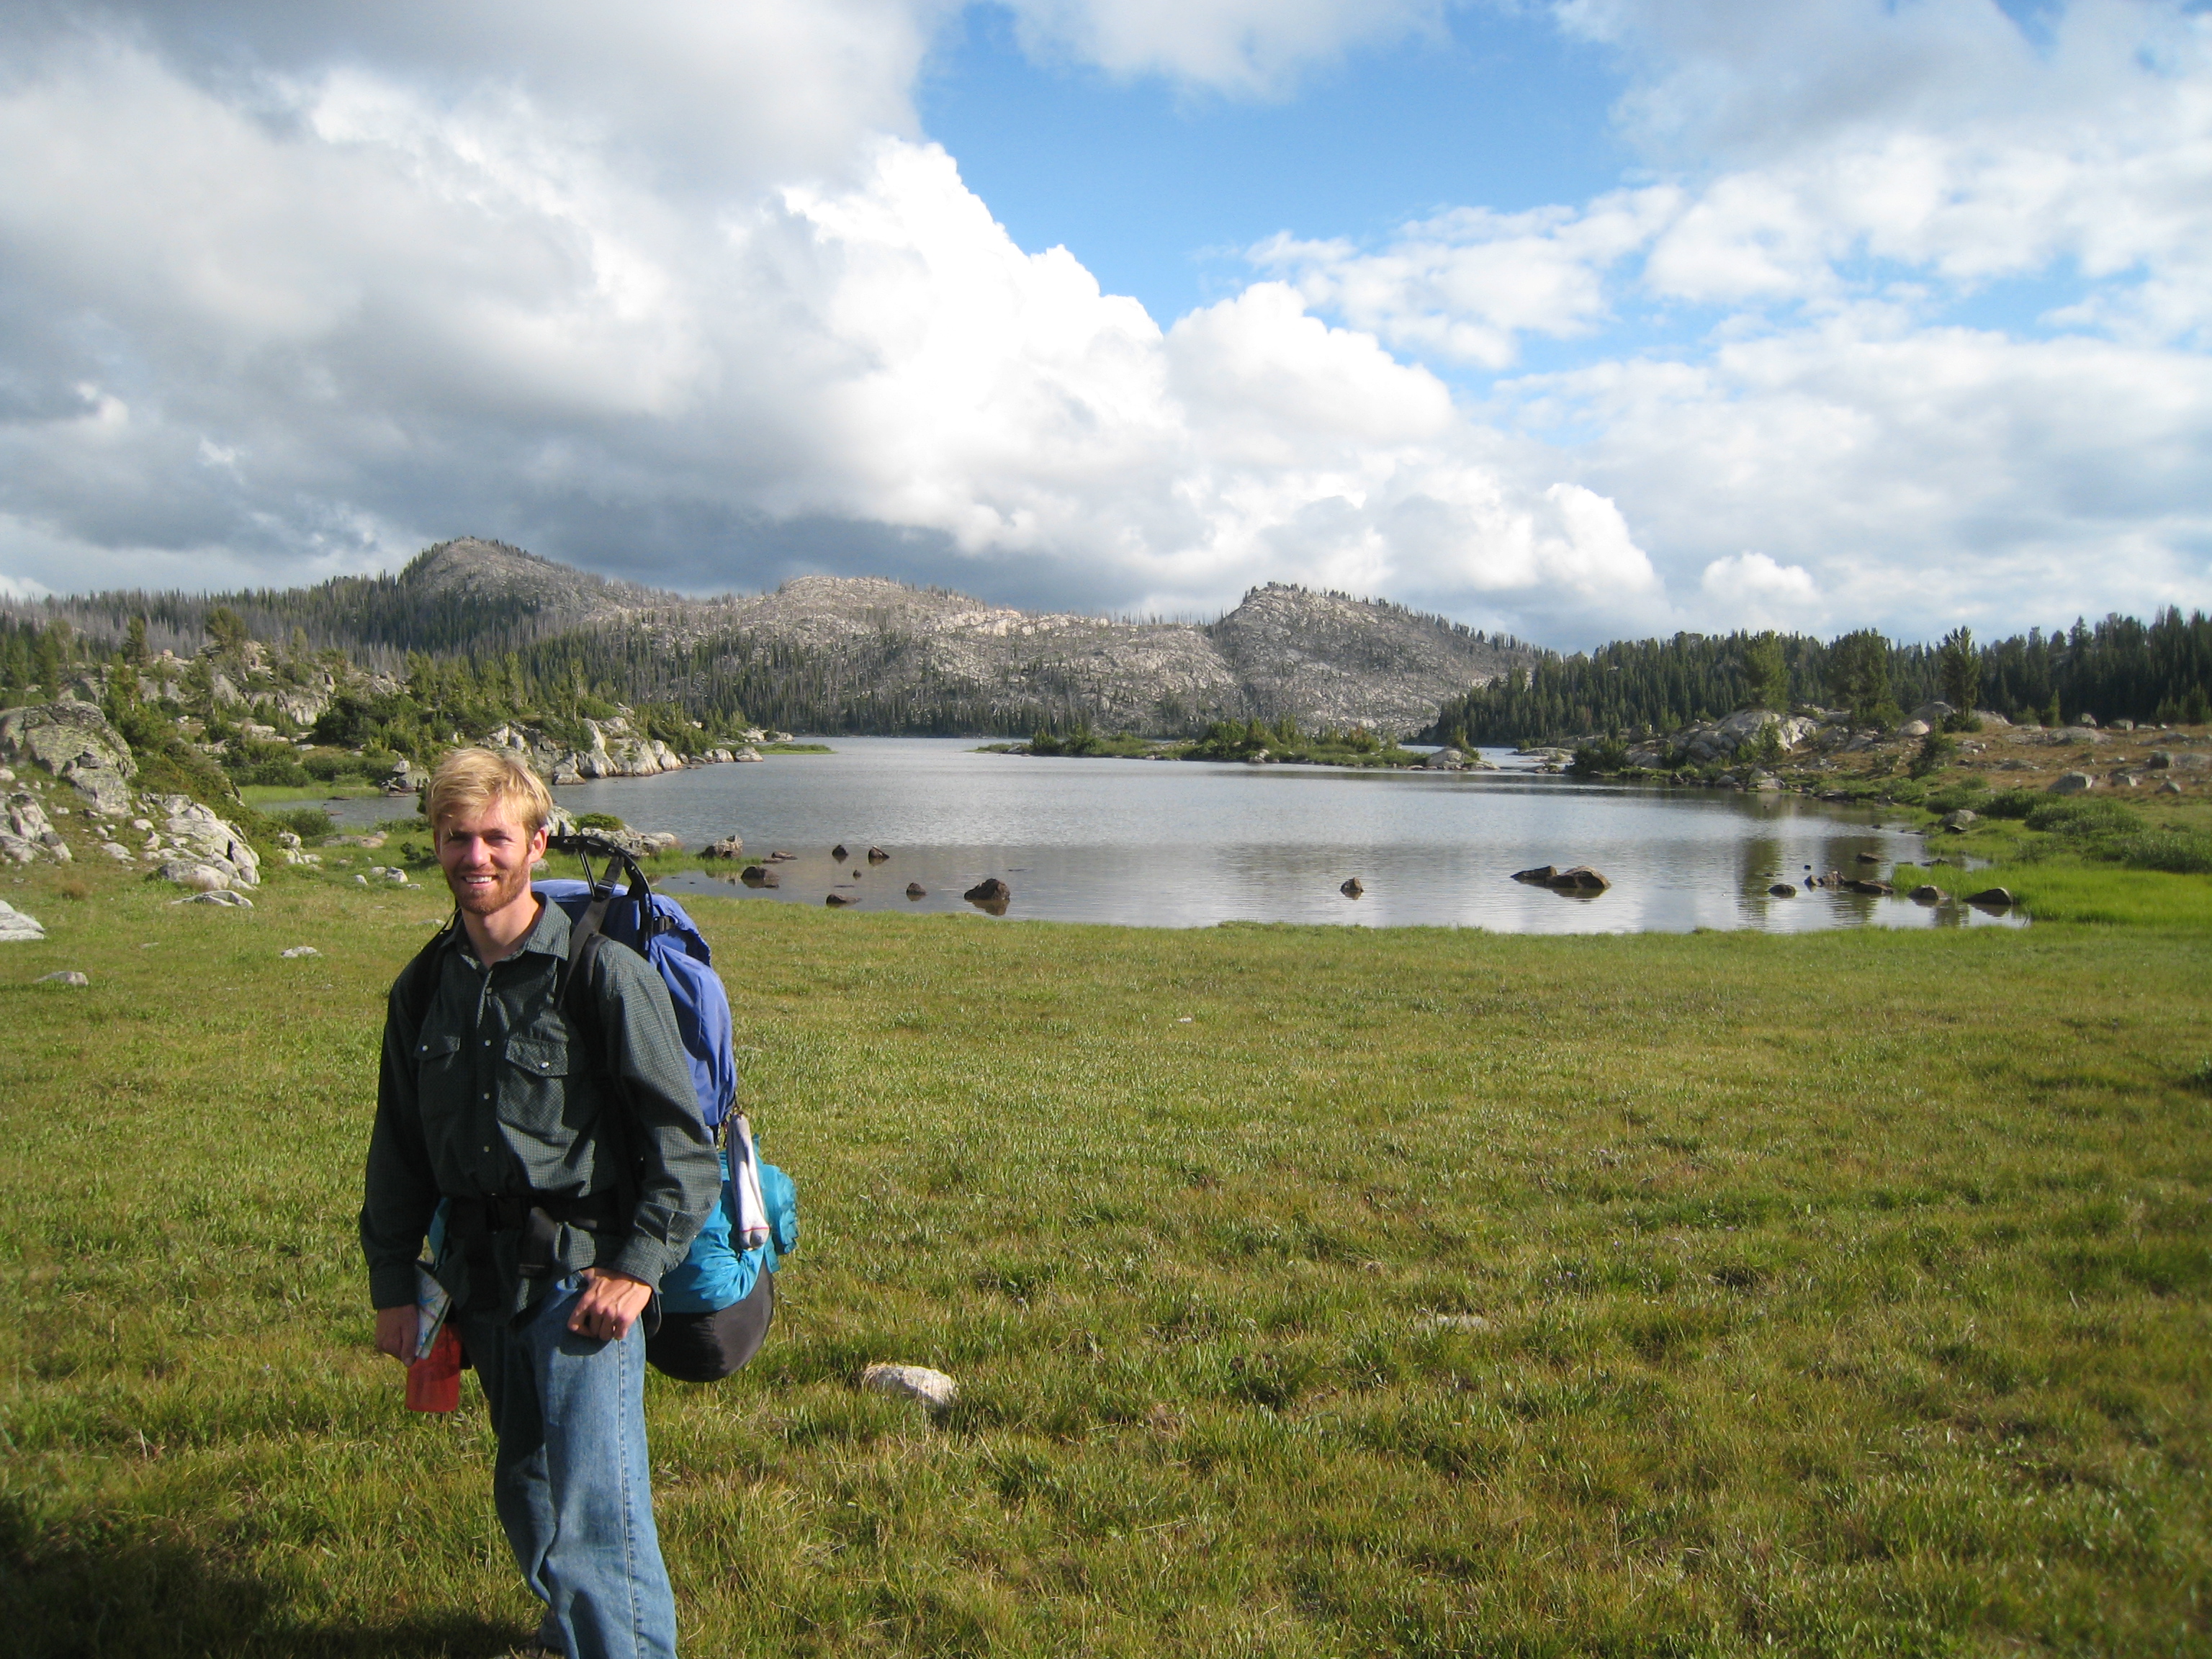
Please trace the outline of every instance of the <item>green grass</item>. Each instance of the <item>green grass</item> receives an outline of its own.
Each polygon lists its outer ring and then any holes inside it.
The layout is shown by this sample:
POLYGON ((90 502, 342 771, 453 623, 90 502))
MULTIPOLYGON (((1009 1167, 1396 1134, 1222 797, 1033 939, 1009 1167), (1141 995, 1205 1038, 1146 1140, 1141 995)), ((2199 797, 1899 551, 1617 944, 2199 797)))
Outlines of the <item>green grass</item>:
MULTIPOLYGON (((688 1654, 2196 1654, 2212 1650, 2212 1422, 2203 1381, 2212 1323, 2212 962, 2206 933, 2172 927, 1533 939, 1456 932, 1242 927, 1174 933, 688 900, 732 981, 750 1097, 770 1155, 798 1177, 805 1233, 768 1349, 728 1383, 652 1387, 654 1472, 688 1654), (853 1386, 876 1358, 938 1364, 961 1379, 963 1401, 939 1421, 853 1386)), ((280 875, 247 913, 173 906, 123 872, 86 867, 7 885, 53 936, 1 948, 0 1612, 21 1654, 500 1654, 533 1621, 490 1515, 487 1435, 471 1382, 456 1419, 410 1419, 395 1367, 373 1355, 353 1231, 383 991, 442 900, 280 875), (93 976, 76 992, 28 982, 65 966, 93 976)))

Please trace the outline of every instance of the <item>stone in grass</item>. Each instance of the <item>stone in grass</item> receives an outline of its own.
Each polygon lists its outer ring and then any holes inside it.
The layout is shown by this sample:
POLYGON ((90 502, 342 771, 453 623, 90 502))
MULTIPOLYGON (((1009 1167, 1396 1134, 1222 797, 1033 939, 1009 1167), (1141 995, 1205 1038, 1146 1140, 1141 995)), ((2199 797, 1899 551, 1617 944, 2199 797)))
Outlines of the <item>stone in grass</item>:
POLYGON ((279 952, 280 958, 289 959, 316 957, 321 954, 318 948, 311 945, 302 945, 286 948, 279 952))
POLYGON ((88 975, 79 970, 60 970, 40 976, 36 983, 50 983, 73 988, 88 988, 90 982, 88 975))
POLYGON ((216 890, 191 895, 185 897, 170 901, 171 905, 209 905, 220 907, 252 908, 252 901, 245 895, 228 890, 216 890))
POLYGON ((3 901, 0 901, 0 942, 31 942, 43 939, 46 936, 43 927, 35 917, 16 909, 3 901))
POLYGON ((863 1390, 919 1401, 934 1411, 951 1406, 957 1395, 957 1383, 949 1375, 927 1367, 878 1362, 864 1367, 859 1383, 863 1390))
POLYGON ((1483 1315, 1465 1313, 1450 1314, 1439 1313, 1428 1316, 1423 1322, 1431 1329, 1476 1333, 1486 1332, 1492 1328, 1492 1322, 1483 1315))
POLYGON ((2085 793, 2095 787, 2095 779, 2088 773, 2079 771, 2070 771, 2063 775, 2048 786, 2045 793, 2064 796, 2085 793))

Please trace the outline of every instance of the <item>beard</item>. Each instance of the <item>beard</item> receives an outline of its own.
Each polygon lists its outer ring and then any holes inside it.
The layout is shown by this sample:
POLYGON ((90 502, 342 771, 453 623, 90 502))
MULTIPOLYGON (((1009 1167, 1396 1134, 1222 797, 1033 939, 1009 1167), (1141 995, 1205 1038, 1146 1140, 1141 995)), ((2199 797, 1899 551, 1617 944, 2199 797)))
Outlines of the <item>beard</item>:
POLYGON ((529 892, 531 869, 526 864, 514 869, 492 871, 490 882, 474 886, 459 872, 447 872, 447 884, 458 906, 464 912, 482 916, 497 914, 529 892))

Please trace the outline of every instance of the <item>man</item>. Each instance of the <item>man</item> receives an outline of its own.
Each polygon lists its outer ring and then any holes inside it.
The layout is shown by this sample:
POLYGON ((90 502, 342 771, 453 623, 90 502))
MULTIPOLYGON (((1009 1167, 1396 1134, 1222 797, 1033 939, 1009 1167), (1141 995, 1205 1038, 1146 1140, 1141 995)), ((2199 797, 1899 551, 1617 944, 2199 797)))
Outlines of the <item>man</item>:
POLYGON ((531 891, 531 870, 545 851, 551 801, 543 783, 518 762, 482 749, 448 755, 431 778, 424 808, 459 916, 423 963, 402 975, 389 1001, 361 1227, 380 1351, 411 1362, 416 1340, 415 1262, 441 1199, 447 1206, 438 1277, 453 1297, 455 1328, 483 1386, 496 1439, 495 1509, 529 1589, 545 1605, 536 1644, 573 1659, 669 1659, 674 1653, 674 1604, 652 1516, 642 1403, 645 1313, 662 1273, 677 1264, 720 1194, 720 1167, 698 1107, 666 988, 641 956, 610 941, 591 953, 586 981, 564 990, 571 944, 568 918, 531 891))

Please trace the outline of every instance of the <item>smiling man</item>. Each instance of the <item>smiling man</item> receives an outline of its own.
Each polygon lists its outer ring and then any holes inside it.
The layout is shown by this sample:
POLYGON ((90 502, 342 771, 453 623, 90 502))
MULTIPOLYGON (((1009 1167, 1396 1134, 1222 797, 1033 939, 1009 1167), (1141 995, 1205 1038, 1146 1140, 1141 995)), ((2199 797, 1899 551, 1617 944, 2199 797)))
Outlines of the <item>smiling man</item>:
POLYGON ((544 783, 515 760, 482 749, 447 756, 431 779, 425 804, 458 917, 398 979, 389 1000, 362 1226, 380 1350, 410 1363, 416 1350, 416 1260, 441 1202, 446 1223, 436 1274, 453 1297, 456 1328, 483 1384, 497 1439, 495 1505, 528 1589, 545 1606, 536 1646, 576 1659, 674 1655, 674 1603, 652 1515, 642 1402, 645 1332, 640 1326, 663 1272, 678 1263, 719 1195, 720 1176, 665 985, 640 955, 609 939, 569 985, 569 920, 532 892, 530 872, 546 849, 550 801, 544 783))

